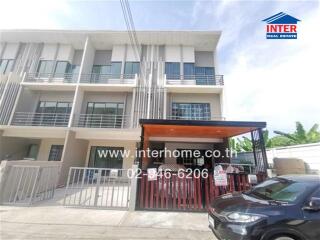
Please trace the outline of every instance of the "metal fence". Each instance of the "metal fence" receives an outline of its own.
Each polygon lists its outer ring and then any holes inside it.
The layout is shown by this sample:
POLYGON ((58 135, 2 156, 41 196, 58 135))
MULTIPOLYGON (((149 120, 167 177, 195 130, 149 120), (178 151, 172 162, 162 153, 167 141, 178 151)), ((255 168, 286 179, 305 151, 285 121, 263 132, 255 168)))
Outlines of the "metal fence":
POLYGON ((26 112, 16 112, 13 117, 12 124, 12 125, 25 126, 47 126, 64 127, 68 126, 70 115, 70 113, 46 113, 26 112))
POLYGON ((114 209, 128 209, 129 207, 131 180, 128 175, 128 170, 122 169, 98 168, 92 168, 70 167, 67 184, 65 192, 64 203, 65 206, 85 207, 96 207, 114 209))
POLYGON ((91 128, 124 128, 129 127, 130 122, 129 121, 129 117, 131 117, 127 115, 109 114, 80 114, 75 116, 75 125, 76 127, 91 128))
POLYGON ((92 73, 90 74, 82 74, 80 79, 80 83, 95 84, 134 84, 135 82, 136 75, 134 74, 104 74, 96 73, 92 73))
POLYGON ((25 82, 40 83, 76 83, 78 78, 78 74, 76 73, 28 73, 26 77, 25 82))
POLYGON ((57 184, 60 171, 60 166, 34 166, 18 165, 9 166, 11 167, 8 172, 6 181, 1 193, 2 195, 2 203, 8 205, 29 205, 34 203, 40 201, 48 199, 53 198, 55 189, 57 184))
POLYGON ((171 75, 166 75, 166 83, 169 85, 217 85, 221 86, 225 84, 224 83, 223 75, 175 75, 169 74, 171 75))

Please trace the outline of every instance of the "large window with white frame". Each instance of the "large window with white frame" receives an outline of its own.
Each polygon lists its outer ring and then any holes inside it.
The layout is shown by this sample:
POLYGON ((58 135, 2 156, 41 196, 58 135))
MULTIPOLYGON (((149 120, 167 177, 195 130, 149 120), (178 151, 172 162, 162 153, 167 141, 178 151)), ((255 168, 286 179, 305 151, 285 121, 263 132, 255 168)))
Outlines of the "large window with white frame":
POLYGON ((86 117, 85 121, 82 121, 82 124, 85 124, 85 127, 108 128, 121 128, 124 123, 123 122, 124 105, 123 103, 101 102, 88 102, 87 105, 86 113, 86 117))
POLYGON ((172 114, 171 118, 177 120, 210 120, 211 116, 210 105, 210 103, 178 103, 174 102, 173 104, 172 102, 172 114))
POLYGON ((40 101, 36 110, 36 112, 33 121, 33 125, 50 126, 67 126, 69 121, 70 111, 71 113, 72 103, 70 102, 66 102, 44 101, 40 101))

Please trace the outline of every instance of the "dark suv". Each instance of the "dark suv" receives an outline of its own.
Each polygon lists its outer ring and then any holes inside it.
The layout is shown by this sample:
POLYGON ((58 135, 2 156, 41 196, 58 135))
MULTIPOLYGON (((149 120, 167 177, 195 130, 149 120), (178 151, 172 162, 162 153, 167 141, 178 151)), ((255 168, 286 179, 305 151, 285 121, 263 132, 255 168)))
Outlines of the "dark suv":
POLYGON ((289 176, 282 176, 270 179, 256 186, 249 191, 241 193, 236 193, 223 195, 215 200, 211 206, 208 217, 209 222, 209 226, 218 239, 231 240, 245 239, 256 240, 320 240, 320 176, 312 175, 291 175, 289 176))

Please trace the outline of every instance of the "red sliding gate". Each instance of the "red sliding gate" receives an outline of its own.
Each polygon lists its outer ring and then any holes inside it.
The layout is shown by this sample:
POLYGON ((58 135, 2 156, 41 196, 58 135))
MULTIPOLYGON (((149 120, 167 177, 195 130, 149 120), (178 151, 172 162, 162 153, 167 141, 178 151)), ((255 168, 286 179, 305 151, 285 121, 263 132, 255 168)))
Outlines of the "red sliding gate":
MULTIPOLYGON (((213 175, 209 173, 207 177, 191 175, 190 177, 185 174, 179 177, 177 173, 173 173, 168 176, 162 175, 157 176, 157 180, 149 181, 147 173, 145 171, 141 173, 139 181, 138 200, 137 208, 143 210, 161 210, 184 211, 201 211, 206 210, 212 200, 221 195, 224 194, 237 191, 244 191, 250 189, 251 186, 248 181, 248 175, 244 173, 236 174, 228 174, 228 186, 224 187, 215 186, 213 175)), ((258 180, 263 180, 259 175, 258 180)))

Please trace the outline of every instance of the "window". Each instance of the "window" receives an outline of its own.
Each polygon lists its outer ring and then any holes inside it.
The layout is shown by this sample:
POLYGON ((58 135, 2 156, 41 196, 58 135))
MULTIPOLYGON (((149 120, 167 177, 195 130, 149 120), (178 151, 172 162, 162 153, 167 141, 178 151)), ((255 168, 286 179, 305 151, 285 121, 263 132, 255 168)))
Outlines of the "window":
POLYGON ((0 60, 0 74, 6 74, 12 71, 13 70, 14 60, 12 59, 4 59, 0 60))
POLYGON ((48 161, 61 161, 61 160, 63 149, 64 146, 62 145, 51 145, 50 153, 49 154, 48 161))
POLYGON ((92 73, 97 74, 110 74, 111 72, 111 65, 94 65, 93 64, 92 73))
POLYGON ((134 78, 135 73, 136 74, 139 74, 140 70, 140 63, 138 62, 126 62, 125 65, 124 74, 126 75, 125 78, 134 78))
POLYGON ((184 79, 194 79, 195 71, 194 63, 184 63, 184 79))
POLYGON ((70 111, 71 113, 72 103, 70 102, 64 102, 44 101, 40 101, 37 108, 34 120, 33 125, 43 125, 47 126, 50 125, 61 126, 65 126, 68 124, 70 111))
POLYGON ((215 76, 214 78, 215 72, 213 67, 195 67, 195 69, 196 81, 197 85, 214 85, 215 83, 215 76))
POLYGON ((108 168, 121 169, 123 164, 123 160, 121 152, 123 152, 125 148, 119 147, 112 147, 96 146, 92 146, 90 152, 89 167, 102 168, 108 168))
POLYGON ((88 102, 87 107, 86 114, 88 115, 85 122, 82 123, 87 127, 93 127, 120 128, 122 125, 123 116, 124 108, 124 104, 122 103, 118 103, 98 102, 88 102))
POLYGON ((211 116, 210 109, 210 104, 208 103, 172 103, 172 118, 177 120, 181 119, 182 120, 210 120, 211 116))
POLYGON ((295 182, 290 180, 282 179, 270 179, 258 185, 251 190, 246 193, 259 199, 267 200, 271 200, 282 201, 291 203, 299 200, 310 187, 309 183, 303 182, 295 182))
POLYGON ((69 62, 65 61, 57 61, 54 73, 54 77, 60 78, 64 78, 66 75, 67 72, 68 74, 71 70, 71 64, 69 62))
POLYGON ((180 79, 180 63, 178 62, 166 62, 165 65, 165 70, 166 78, 169 79, 180 79))
POLYGON ((49 77, 51 73, 52 74, 54 67, 54 61, 48 60, 40 60, 37 71, 37 76, 40 77, 49 77))
POLYGON ((111 65, 111 70, 112 78, 120 78, 121 73, 121 69, 122 63, 120 62, 112 62, 111 65))

